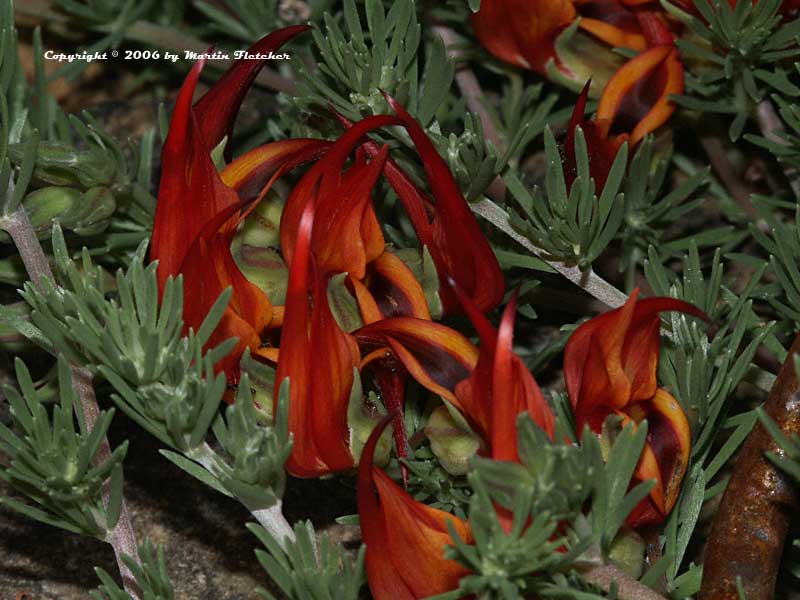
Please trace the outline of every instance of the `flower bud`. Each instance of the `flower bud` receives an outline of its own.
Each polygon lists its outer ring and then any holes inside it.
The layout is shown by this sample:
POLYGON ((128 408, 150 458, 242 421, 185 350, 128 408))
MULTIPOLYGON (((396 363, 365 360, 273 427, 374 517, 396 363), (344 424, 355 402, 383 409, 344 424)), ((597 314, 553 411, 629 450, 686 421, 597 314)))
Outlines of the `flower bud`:
POLYGON ((632 529, 623 526, 612 542, 609 552, 609 558, 624 572, 635 579, 639 579, 643 572, 644 566, 645 543, 641 536, 632 529))
POLYGON ((480 447, 480 438, 463 425, 458 423, 446 406, 442 405, 433 411, 425 428, 425 432, 431 444, 431 449, 444 469, 449 473, 456 476, 466 474, 469 468, 469 463, 480 447))
MULTIPOLYGON (((114 181, 117 169, 117 165, 111 153, 95 148, 87 150, 77 150, 71 147, 55 142, 43 141, 38 144, 33 175, 34 180, 45 184, 65 186, 70 185, 78 185, 84 188, 89 188, 97 186, 108 186, 114 181)), ((23 160, 24 147, 18 144, 8 147, 12 162, 18 164, 23 160)))
MULTIPOLYGON (((50 236, 53 222, 58 221, 63 228, 71 230, 81 236, 94 235, 107 227, 111 217, 116 209, 116 202, 110 190, 104 187, 95 187, 83 192, 72 187, 56 186, 48 186, 29 193, 23 200, 23 205, 26 210, 38 238, 47 240, 50 236)), ((0 241, 8 241, 7 234, 0 234, 0 241)))

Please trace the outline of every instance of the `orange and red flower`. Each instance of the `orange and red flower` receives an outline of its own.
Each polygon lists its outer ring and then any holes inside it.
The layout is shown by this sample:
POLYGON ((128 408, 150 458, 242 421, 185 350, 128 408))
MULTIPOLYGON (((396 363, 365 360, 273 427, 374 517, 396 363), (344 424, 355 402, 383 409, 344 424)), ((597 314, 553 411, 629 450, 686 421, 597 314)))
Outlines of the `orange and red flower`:
POLYGON ((647 440, 635 474, 637 481, 654 480, 655 484, 648 497, 640 503, 627 519, 635 527, 662 522, 675 505, 688 462, 691 445, 691 433, 686 415, 679 402, 664 389, 658 387, 656 376, 659 353, 660 312, 677 311, 705 319, 704 313, 686 302, 669 298, 651 298, 640 300, 636 289, 624 306, 589 320, 574 331, 565 349, 564 362, 565 377, 579 435, 587 425, 594 433, 601 433, 607 418, 612 415, 620 417, 622 424, 638 423, 647 418, 648 426, 647 440))
MULTIPOLYGON (((234 293, 220 323, 209 340, 210 347, 234 336, 239 340, 236 349, 218 365, 234 382, 238 375, 238 360, 245 347, 259 353, 262 332, 273 324, 273 306, 264 293, 244 277, 230 253, 230 244, 237 227, 246 214, 247 197, 240 196, 238 189, 246 190, 254 178, 262 180, 288 167, 318 155, 327 144, 318 140, 289 140, 266 145, 233 163, 228 173, 219 174, 209 154, 230 131, 243 96, 264 62, 241 59, 193 107, 192 99, 204 61, 197 62, 182 86, 162 154, 162 170, 150 257, 159 261, 157 274, 160 290, 168 277, 182 274, 184 278, 184 321, 187 328, 197 329, 224 288, 231 287, 234 293)), ((268 55, 308 27, 298 26, 276 31, 254 45, 250 52, 268 55)))
POLYGON ((517 449, 516 422, 518 415, 525 412, 549 435, 553 434, 553 415, 533 377, 512 349, 513 322, 516 311, 516 300, 513 296, 504 312, 499 331, 495 329, 477 307, 466 296, 459 294, 465 310, 479 333, 481 343, 480 350, 460 333, 441 324, 412 318, 398 318, 386 319, 366 326, 354 333, 362 343, 388 347, 413 378, 425 388, 441 397, 459 411, 482 441, 481 453, 499 460, 518 460, 517 449))
POLYGON ((600 96, 596 122, 605 137, 625 134, 632 145, 665 123, 675 110, 668 96, 683 93, 683 67, 673 41, 671 26, 657 2, 646 0, 560 0, 556 2, 538 2, 510 0, 485 0, 471 20, 478 39, 491 53, 507 62, 531 69, 577 88, 592 79, 591 94, 600 96), (613 47, 624 47, 640 53, 623 64, 611 57, 613 47), (578 42, 574 41, 576 25, 580 29, 578 42))
POLYGON ((443 593, 456 588, 460 579, 468 573, 461 565, 444 557, 445 547, 454 544, 447 527, 449 521, 461 539, 469 543, 473 539, 467 523, 448 513, 428 506, 415 500, 380 469, 372 465, 375 447, 381 434, 391 419, 391 414, 376 427, 365 446, 358 471, 358 508, 363 540, 366 545, 366 570, 370 589, 375 600, 415 600, 443 593))

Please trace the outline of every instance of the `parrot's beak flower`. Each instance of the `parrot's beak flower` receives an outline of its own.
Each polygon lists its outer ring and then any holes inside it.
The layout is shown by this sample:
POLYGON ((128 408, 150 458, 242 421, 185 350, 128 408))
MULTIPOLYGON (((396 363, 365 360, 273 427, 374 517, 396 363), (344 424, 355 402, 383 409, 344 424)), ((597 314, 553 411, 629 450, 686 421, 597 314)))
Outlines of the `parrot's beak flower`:
POLYGON ((581 433, 586 425, 597 434, 601 433, 608 417, 616 415, 622 423, 648 421, 648 437, 634 477, 639 481, 654 480, 655 484, 650 493, 629 516, 628 523, 634 527, 663 522, 675 504, 688 463, 691 446, 690 426, 683 408, 669 392, 658 386, 656 377, 660 344, 660 312, 677 311, 706 320, 704 313, 689 303, 669 298, 651 298, 640 300, 636 289, 624 306, 589 320, 574 331, 565 349, 564 368, 568 393, 574 410, 577 429, 581 433))
POLYGON ((388 347, 416 381, 428 390, 438 395, 460 413, 481 441, 481 454, 500 460, 518 461, 516 424, 519 414, 525 412, 549 435, 553 435, 554 417, 533 377, 512 349, 513 322, 516 311, 516 296, 507 304, 499 330, 495 329, 472 301, 456 287, 456 294, 479 334, 481 344, 479 349, 460 333, 442 324, 413 318, 390 318, 366 326, 354 333, 360 341, 388 347))
POLYGON ((580 127, 585 140, 589 164, 589 173, 595 182, 597 194, 601 193, 606 182, 617 154, 624 141, 623 135, 610 138, 607 134, 607 129, 593 120, 584 119, 590 83, 587 82, 575 105, 573 112, 561 150, 564 167, 564 174, 566 184, 569 190, 577 177, 577 164, 575 144, 576 129, 580 127))
MULTIPOLYGON (((159 261, 157 276, 161 290, 168 277, 182 274, 184 278, 184 320, 186 328, 198 329, 208 311, 224 289, 231 287, 234 293, 220 323, 209 340, 210 347, 234 336, 239 339, 237 346, 219 365, 233 382, 238 378, 238 359, 247 346, 257 354, 261 344, 261 334, 273 321, 273 306, 264 293, 244 277, 232 256, 230 246, 238 225, 244 217, 248 197, 240 192, 291 165, 308 160, 325 146, 316 140, 294 140, 277 142, 250 153, 237 162, 228 174, 218 172, 209 154, 231 130, 242 99, 264 62, 241 59, 193 106, 192 99, 203 65, 202 60, 192 69, 180 92, 162 155, 162 173, 152 239, 151 258, 159 261)), ((266 55, 308 28, 297 26, 276 31, 254 45, 251 51, 266 55)))
POLYGON ((633 145, 665 123, 675 110, 668 96, 682 94, 684 87, 683 69, 668 23, 659 4, 648 0, 566 0, 552 1, 485 0, 471 20, 479 41, 493 54, 504 61, 536 71, 577 90, 588 80, 593 82, 586 92, 601 99, 595 121, 605 137, 624 136, 633 145), (618 46, 640 53, 626 63, 612 52, 618 46))
POLYGON ((380 469, 373 465, 373 454, 380 435, 391 419, 390 414, 374 430, 364 448, 358 470, 358 508, 363 540, 366 545, 366 569, 371 593, 376 600, 416 600, 454 590, 467 571, 457 563, 444 557, 446 547, 455 544, 447 528, 448 521, 460 538, 467 543, 473 542, 468 524, 449 513, 428 506, 415 500, 380 469))
MULTIPOLYGON (((440 289, 445 312, 451 313, 460 310, 459 303, 446 283, 448 279, 453 279, 478 306, 481 310, 487 311, 499 305, 505 290, 504 278, 498 262, 488 242, 446 163, 438 153, 424 130, 395 99, 385 94, 386 99, 397 115, 395 123, 405 127, 419 154, 428 182, 432 198, 428 198, 395 162, 388 158, 384 167, 384 174, 397 195, 410 220, 421 245, 429 251, 435 264, 441 284, 440 289)), ((374 157, 379 151, 377 144, 366 140, 364 147, 367 153, 374 157)), ((353 124, 340 115, 336 115, 344 125, 353 129, 353 124)))
POLYGON ((595 120, 605 129, 606 135, 627 135, 632 146, 636 144, 647 134, 655 131, 669 119, 675 110, 674 104, 670 101, 669 96, 682 94, 684 90, 684 70, 673 37, 661 15, 653 12, 643 12, 637 15, 648 43, 648 47, 621 67, 608 82, 600 98, 595 120))

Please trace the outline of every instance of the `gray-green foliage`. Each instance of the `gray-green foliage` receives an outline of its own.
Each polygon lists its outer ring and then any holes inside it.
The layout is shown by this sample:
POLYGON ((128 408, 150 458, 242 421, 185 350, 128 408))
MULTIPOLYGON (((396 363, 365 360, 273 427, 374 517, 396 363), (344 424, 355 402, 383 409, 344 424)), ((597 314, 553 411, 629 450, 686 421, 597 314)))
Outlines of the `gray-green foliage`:
MULTIPOLYGON (((47 93, 41 30, 35 30, 33 37, 34 81, 30 86, 22 74, 17 55, 16 32, 13 28, 13 7, 10 0, 1 6, 5 14, 0 31, 0 188, 4 191, 0 229, 5 229, 3 221, 11 216, 20 204, 24 206, 38 236, 44 238, 48 237, 53 222, 60 222, 62 227, 84 237, 96 236, 95 245, 101 247, 104 254, 134 247, 147 235, 151 227, 155 203, 150 191, 154 136, 151 132, 144 135, 138 145, 120 142, 106 132, 89 113, 84 111, 80 117, 65 114, 47 93)), ((6 233, 0 233, 0 241, 9 242, 6 233)))
MULTIPOLYGON (((130 569, 141 592, 141 600, 173 600, 174 596, 173 587, 168 575, 163 545, 154 545, 149 539, 145 539, 139 546, 138 551, 139 562, 134 561, 128 556, 124 556, 123 560, 130 569)), ((99 589, 90 593, 91 600, 130 600, 131 596, 124 589, 120 588, 111 576, 101 568, 96 568, 95 571, 102 584, 99 589)))
POLYGON ((612 544, 629 513, 648 493, 653 483, 641 482, 631 488, 631 480, 647 436, 647 425, 627 426, 617 435, 605 460, 599 439, 587 429, 580 444, 573 443, 559 424, 553 441, 525 414, 518 419, 520 464, 476 458, 469 479, 473 489, 468 515, 474 543, 461 539, 451 526, 450 532, 456 544, 446 552, 449 557, 462 563, 471 573, 461 579, 458 590, 436 597, 440 600, 459 598, 470 593, 485 598, 515 598, 536 595, 551 596, 559 587, 561 596, 566 598, 593 597, 574 575, 586 568, 606 562, 612 544), (507 509, 506 517, 497 510, 507 509))
POLYGON ((214 416, 226 385, 224 375, 214 376, 213 365, 232 349, 230 341, 203 354, 202 349, 222 316, 229 292, 219 300, 198 332, 183 336, 183 294, 180 280, 170 280, 165 286, 160 305, 155 263, 144 266, 147 242, 141 244, 127 270, 119 270, 115 279, 110 279, 100 266, 93 264, 88 252, 84 250, 79 265, 71 259, 60 228, 56 225, 52 231, 57 283, 43 282, 40 290, 28 282, 21 293, 32 309, 31 321, 55 348, 76 364, 82 364, 109 380, 116 392, 112 397, 123 411, 148 431, 170 446, 183 450, 195 447, 202 442, 214 416))
POLYGON ((380 92, 390 93, 425 125, 429 123, 448 90, 453 78, 453 66, 447 59, 441 39, 432 43, 428 50, 427 65, 422 73, 418 61, 421 39, 421 29, 416 16, 416 3, 412 0, 404 0, 394 3, 387 13, 381 0, 366 0, 361 16, 355 0, 346 0, 343 4, 342 22, 338 22, 331 14, 326 14, 324 19, 325 28, 312 31, 320 60, 317 72, 312 73, 304 66, 298 63, 302 97, 322 108, 331 105, 349 119, 358 119, 364 114, 383 114, 388 112, 388 105, 380 92))
MULTIPOLYGON (((17 317, 11 323, 50 350, 57 348, 74 363, 84 365, 107 380, 113 386, 112 400, 128 416, 170 449, 161 452, 183 469, 219 491, 237 498, 252 510, 271 507, 281 497, 285 483, 283 465, 292 448, 288 430, 288 381, 282 385, 274 423, 261 424, 246 374, 242 378, 235 403, 227 408, 224 419, 218 410, 227 385, 224 373, 215 374, 215 364, 230 351, 236 340, 229 340, 204 352, 207 341, 221 319, 231 293, 224 291, 198 330, 184 335, 182 277, 167 280, 160 299, 156 275, 157 263, 144 266, 147 241, 143 242, 126 270, 119 269, 115 279, 109 280, 101 266, 93 264, 85 248, 79 265, 70 258, 60 227, 53 227, 53 244, 58 284, 43 281, 41 290, 27 283, 22 295, 31 308, 31 327, 17 317), (211 427, 224 454, 216 453, 205 440, 211 427)), ((11 318, 7 311, 0 314, 11 318)))
POLYGON ((699 588, 699 567, 692 565, 679 576, 681 564, 696 528, 703 504, 723 491, 728 479, 719 477, 721 471, 743 442, 755 423, 755 414, 751 411, 732 414, 734 395, 739 384, 754 373, 753 360, 758 349, 764 344, 782 350, 773 335, 774 323, 764 323, 753 310, 753 295, 766 266, 758 268, 743 289, 735 293, 726 281, 719 249, 712 257, 705 276, 697 246, 692 244, 682 263, 682 276, 677 276, 663 265, 657 251, 651 247, 644 271, 656 295, 675 297, 691 303, 705 312, 712 319, 709 324, 676 312, 666 314, 663 321, 670 334, 663 347, 659 364, 659 381, 680 401, 690 420, 693 435, 691 456, 678 502, 667 520, 663 549, 664 557, 656 572, 666 577, 668 588, 693 595, 699 588), (724 444, 716 444, 720 430, 731 431, 724 444), (719 328, 711 335, 709 330, 719 323, 719 328))
POLYGON ((790 322, 793 328, 800 326, 800 270, 798 266, 800 259, 800 230, 797 226, 800 209, 796 203, 769 197, 756 197, 754 204, 767 226, 766 232, 753 223, 749 230, 755 239, 769 255, 770 272, 775 276, 775 282, 767 285, 762 291, 763 297, 775 310, 782 319, 790 322), (795 215, 793 220, 785 219, 782 210, 795 215))
POLYGON ((14 497, 3 497, 0 502, 36 520, 77 533, 103 539, 116 524, 120 512, 123 482, 122 465, 128 446, 125 441, 110 454, 102 446, 115 409, 101 412, 93 426, 87 420, 72 382, 72 374, 63 356, 58 363, 59 381, 59 402, 49 411, 23 362, 18 358, 15 365, 19 390, 7 385, 3 391, 11 406, 12 430, 0 423, 0 450, 8 462, 6 466, 0 467, 0 477, 32 502, 24 502, 14 497), (108 484, 108 498, 104 503, 103 487, 108 484))
POLYGON ((731 140, 738 140, 755 104, 764 98, 768 89, 790 96, 800 95, 800 88, 788 78, 800 53, 796 40, 800 32, 800 19, 784 21, 780 13, 783 0, 766 0, 753 3, 748 0, 738 0, 733 8, 727 0, 699 0, 693 4, 703 18, 691 16, 669 5, 670 11, 686 24, 695 37, 685 36, 675 42, 688 65, 699 65, 694 69, 690 68, 685 76, 688 95, 676 98, 680 104, 696 111, 735 115, 728 130, 731 140))
POLYGON ((624 196, 621 191, 628 156, 627 145, 623 145, 616 156, 603 189, 597 195, 589 167, 589 156, 584 136, 579 127, 575 134, 575 149, 577 176, 569 189, 566 184, 563 162, 554 136, 548 127, 544 135, 547 168, 544 191, 536 187, 530 192, 515 173, 509 173, 504 179, 522 212, 512 211, 512 224, 553 259, 588 270, 617 234, 625 216, 624 196))
MULTIPOLYGON (((622 185, 625 201, 625 218, 621 229, 622 249, 619 269, 632 276, 652 245, 661 246, 668 241, 664 239, 668 227, 704 203, 706 199, 699 197, 698 192, 708 179, 708 168, 700 169, 688 176, 686 180, 665 194, 665 182, 671 166, 671 157, 657 156, 654 140, 650 135, 641 142, 632 158, 622 185)), ((626 281, 627 292, 633 288, 633 280, 626 281)), ((672 244, 679 245, 683 240, 675 240, 672 244)))
MULTIPOLYGON (((295 523, 294 531, 296 540, 284 547, 264 528, 255 524, 247 524, 248 529, 256 536, 266 549, 256 549, 256 555, 261 565, 287 600, 357 600, 365 579, 364 568, 365 546, 361 546, 355 557, 349 557, 341 545, 333 542, 326 534, 317 536, 310 521, 295 523)), ((262 588, 258 588, 259 595, 268 600, 275 600, 276 596, 262 588)))

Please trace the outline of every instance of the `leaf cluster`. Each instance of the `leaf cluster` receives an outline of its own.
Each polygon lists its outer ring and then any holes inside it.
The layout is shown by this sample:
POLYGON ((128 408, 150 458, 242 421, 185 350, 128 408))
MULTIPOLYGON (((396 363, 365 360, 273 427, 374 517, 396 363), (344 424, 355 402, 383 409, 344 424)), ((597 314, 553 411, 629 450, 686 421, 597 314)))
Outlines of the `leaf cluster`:
MULTIPOLYGON (((131 557, 126 555, 122 559, 131 571, 140 590, 142 600, 174 600, 174 590, 168 574, 163 546, 153 544, 149 539, 145 539, 138 547, 139 562, 134 561, 131 557)), ((103 568, 96 568, 95 571, 102 584, 99 589, 89 593, 92 600, 130 600, 131 596, 126 591, 119 587, 112 577, 103 568)))
MULTIPOLYGON (((300 522, 294 525, 295 540, 285 547, 278 543, 273 534, 262 527, 253 523, 246 525, 267 550, 257 549, 256 554, 259 562, 287 600, 356 600, 365 581, 364 562, 366 547, 361 545, 355 557, 348 556, 344 548, 339 544, 335 543, 326 535, 317 536, 310 521, 300 522)), ((268 600, 275 600, 276 596, 260 587, 257 594, 268 600)))
POLYGON ((694 5, 701 17, 694 17, 671 6, 671 12, 684 22, 692 34, 676 41, 689 69, 686 75, 686 87, 690 94, 675 99, 684 106, 697 111, 735 115, 729 129, 729 137, 734 141, 739 138, 754 106, 765 97, 765 88, 794 97, 800 94, 800 87, 788 77, 793 69, 792 63, 800 57, 800 47, 796 41, 800 31, 800 19, 785 21, 781 14, 782 0, 767 0, 754 3, 747 0, 738 0, 733 7, 727 0, 697 0, 694 5))
POLYGON ((586 429, 579 444, 572 442, 559 421, 553 441, 537 427, 527 414, 518 419, 520 464, 476 458, 469 479, 473 489, 468 512, 473 541, 461 539, 451 526, 450 533, 455 543, 447 552, 447 556, 462 563, 471 573, 461 579, 458 590, 436 597, 442 600, 473 594, 487 598, 515 598, 536 595, 551 596, 560 586, 559 597, 593 597, 574 575, 589 567, 604 563, 627 516, 648 493, 653 482, 643 482, 631 487, 631 479, 646 439, 647 425, 627 426, 615 437, 606 458, 599 438, 586 429))
POLYGON ((3 391, 11 406, 13 430, 0 423, 0 452, 7 457, 8 465, 0 467, 0 477, 34 503, 26 503, 11 497, 3 497, 0 502, 34 519, 72 532, 103 539, 115 526, 120 514, 123 482, 122 464, 128 448, 126 441, 110 453, 101 447, 115 410, 102 411, 92 426, 86 418, 75 390, 69 366, 64 358, 60 356, 58 365, 59 385, 59 400, 50 414, 24 363, 18 358, 15 365, 19 390, 7 385, 3 391), (107 482, 108 490, 103 492, 107 482))
POLYGON ((582 270, 588 270, 617 234, 625 217, 624 195, 621 191, 627 160, 627 144, 621 147, 614 161, 603 189, 598 196, 589 169, 589 156, 585 138, 579 127, 575 133, 575 150, 577 174, 571 188, 567 187, 562 159, 556 140, 550 129, 545 128, 544 143, 547 168, 544 191, 537 187, 530 191, 514 173, 510 173, 503 179, 522 211, 512 211, 511 218, 513 225, 551 258, 570 265, 576 265, 582 270))

